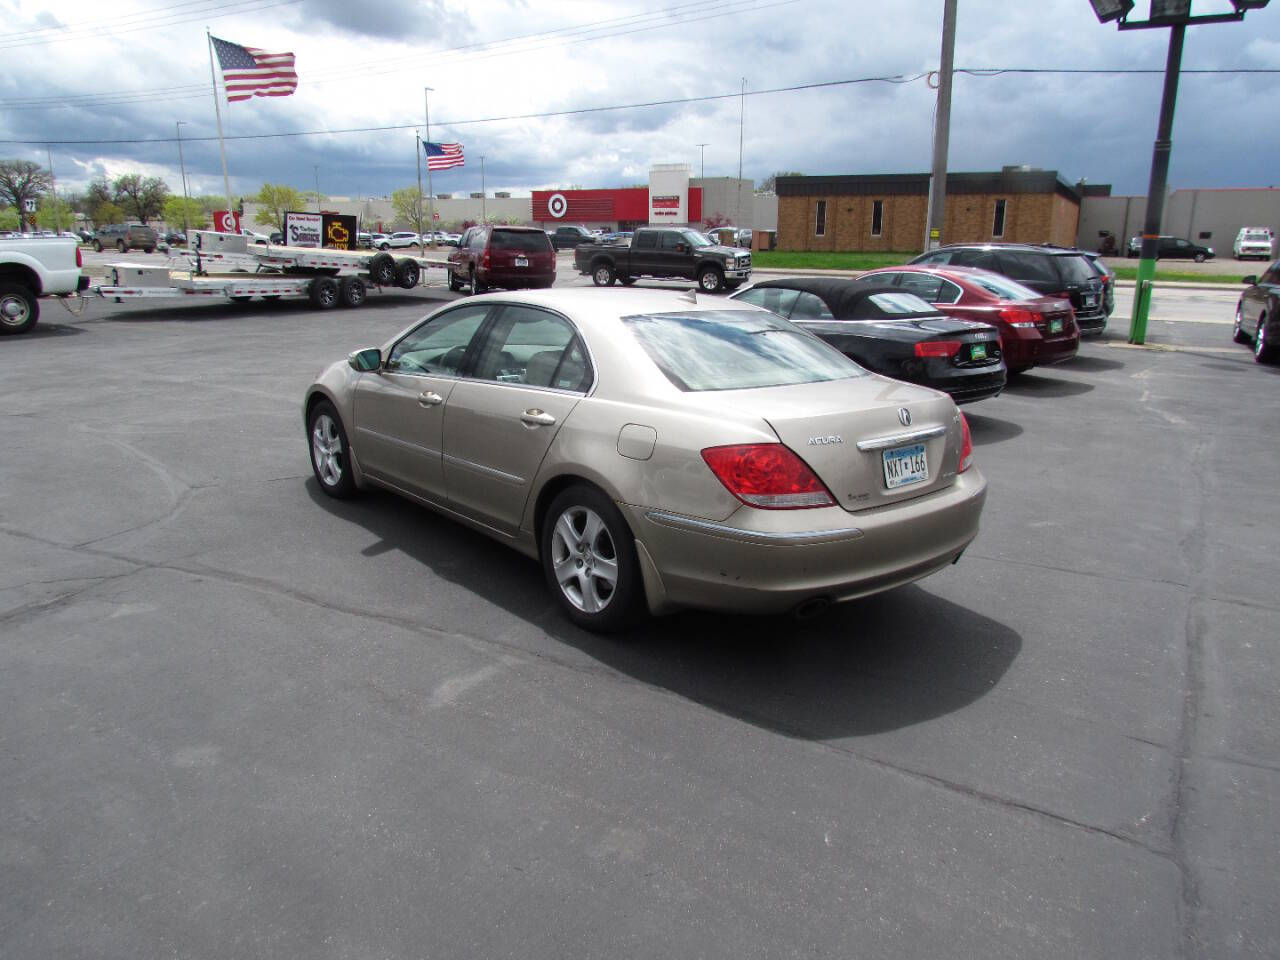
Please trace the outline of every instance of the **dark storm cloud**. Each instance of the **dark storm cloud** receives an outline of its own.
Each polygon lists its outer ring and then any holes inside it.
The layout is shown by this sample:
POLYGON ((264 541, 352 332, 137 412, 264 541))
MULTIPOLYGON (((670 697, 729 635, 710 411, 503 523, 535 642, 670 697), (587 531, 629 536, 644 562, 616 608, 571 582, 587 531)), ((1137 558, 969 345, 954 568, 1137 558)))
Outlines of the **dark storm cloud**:
POLYGON ((349 0, 309 0, 292 13, 297 30, 308 33, 329 32, 331 27, 347 34, 392 40, 416 45, 435 37, 448 38, 449 45, 468 41, 472 35, 472 26, 465 12, 447 10, 444 0, 420 0, 393 2, 354 3, 349 0))

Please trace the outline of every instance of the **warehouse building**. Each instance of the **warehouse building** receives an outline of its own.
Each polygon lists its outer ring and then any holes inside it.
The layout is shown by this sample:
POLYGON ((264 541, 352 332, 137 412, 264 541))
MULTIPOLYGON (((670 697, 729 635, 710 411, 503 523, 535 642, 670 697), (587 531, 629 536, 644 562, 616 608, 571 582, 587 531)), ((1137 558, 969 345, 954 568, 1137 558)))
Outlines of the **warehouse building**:
MULTIPOLYGON (((927 225, 930 174, 905 174, 778 177, 777 184, 778 208, 777 245, 780 250, 813 251, 916 251, 924 248, 927 225)), ((1056 172, 1020 167, 1006 167, 999 172, 953 173, 947 175, 947 197, 942 237, 944 243, 996 241, 1074 245, 1079 224, 1081 196, 1077 189, 1056 172)))

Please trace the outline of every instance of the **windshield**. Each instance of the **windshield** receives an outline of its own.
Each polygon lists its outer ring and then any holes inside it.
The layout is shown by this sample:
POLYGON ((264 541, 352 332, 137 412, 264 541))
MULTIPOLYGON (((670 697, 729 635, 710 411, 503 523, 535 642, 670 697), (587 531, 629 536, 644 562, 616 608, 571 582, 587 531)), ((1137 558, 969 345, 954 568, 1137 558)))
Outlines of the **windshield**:
POLYGON ((874 304, 886 315, 926 314, 933 314, 937 312, 936 308, 914 294, 901 292, 871 294, 867 299, 874 304))
POLYGON ((1250 231, 1245 234, 1244 239, 1247 241, 1258 241, 1269 242, 1271 238, 1268 233, 1261 231, 1250 231))
POLYGON ((974 284, 994 295, 1008 300, 1019 301, 1030 300, 1040 298, 1041 294, 1019 283, 999 275, 991 274, 987 275, 974 275, 969 278, 974 284))
POLYGON ((648 355, 674 386, 683 391, 714 391, 800 384, 863 376, 867 372, 829 345, 777 316, 763 311, 720 310, 700 312, 630 316, 621 319, 648 355))
POLYGON ((680 231, 694 249, 701 248, 715 245, 713 241, 704 235, 696 231, 689 229, 680 231))
POLYGON ((1074 282, 1090 281, 1097 279, 1097 274, 1083 257, 1077 256, 1059 256, 1057 260, 1064 280, 1074 282))

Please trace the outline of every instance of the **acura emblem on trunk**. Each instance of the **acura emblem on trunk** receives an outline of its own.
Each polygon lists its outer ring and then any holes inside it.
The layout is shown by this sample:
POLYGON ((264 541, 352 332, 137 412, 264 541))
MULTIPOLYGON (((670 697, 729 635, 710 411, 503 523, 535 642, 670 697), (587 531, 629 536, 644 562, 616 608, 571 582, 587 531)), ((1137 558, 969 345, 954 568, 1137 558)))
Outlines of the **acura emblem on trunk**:
POLYGON ((912 421, 911 413, 907 408, 903 407, 898 410, 898 418, 903 426, 909 426, 912 421))

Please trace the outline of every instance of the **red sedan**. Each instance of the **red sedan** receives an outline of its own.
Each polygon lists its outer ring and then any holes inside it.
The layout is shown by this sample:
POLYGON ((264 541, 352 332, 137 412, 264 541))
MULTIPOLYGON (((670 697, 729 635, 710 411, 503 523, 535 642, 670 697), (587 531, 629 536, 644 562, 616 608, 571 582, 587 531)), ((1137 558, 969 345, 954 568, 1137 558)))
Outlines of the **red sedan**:
POLYGON ((991 324, 999 330, 1005 362, 1011 374, 1036 366, 1068 360, 1077 354, 1080 335, 1069 301, 1054 296, 1045 296, 1002 275, 984 269, 954 266, 941 267, 905 265, 877 270, 862 275, 859 279, 880 284, 893 284, 913 293, 952 316, 991 324))

